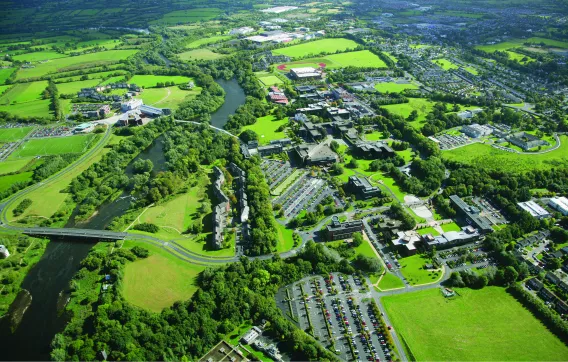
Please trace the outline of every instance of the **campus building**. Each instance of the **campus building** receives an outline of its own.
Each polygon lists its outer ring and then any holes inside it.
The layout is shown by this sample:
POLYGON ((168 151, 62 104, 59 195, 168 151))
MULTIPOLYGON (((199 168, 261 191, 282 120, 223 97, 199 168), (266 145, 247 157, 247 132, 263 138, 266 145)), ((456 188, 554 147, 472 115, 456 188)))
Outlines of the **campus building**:
POLYGON ((567 216, 568 214, 568 199, 565 197, 554 197, 549 200, 548 205, 561 213, 565 216, 567 216))
POLYGON ((550 216, 550 213, 547 211, 542 207, 535 202, 531 200, 526 202, 521 202, 517 204, 521 209, 527 212, 533 217, 540 219, 546 218, 550 216))
POLYGON ((453 206, 457 211, 457 215, 463 218, 472 226, 478 229, 481 234, 484 234, 493 232, 490 222, 486 217, 480 215, 480 211, 478 208, 469 205, 462 200, 459 196, 455 195, 450 195, 450 201, 453 206))
POLYGON ((361 141, 355 143, 352 148, 356 156, 367 159, 387 158, 392 157, 396 155, 395 151, 385 143, 380 141, 374 142, 365 142, 361 141))
POLYGON ((313 79, 320 79, 322 76, 322 71, 312 67, 303 67, 301 68, 292 68, 289 73, 291 78, 298 80, 313 79))
POLYGON ((511 135, 506 138, 509 142, 521 148, 526 151, 536 147, 549 145, 549 143, 535 136, 525 132, 519 132, 511 135))
POLYGON ((337 216, 332 216, 332 223, 326 227, 326 237, 328 241, 331 241, 347 239, 352 237, 353 233, 357 232, 361 232, 363 229, 363 221, 359 220, 350 221, 341 223, 337 216))
POLYGON ((403 255, 415 255, 417 252, 417 245, 421 240, 421 235, 412 229, 407 231, 398 231, 395 236, 393 240, 391 240, 392 245, 403 255))
POLYGON ((337 154, 331 150, 328 146, 322 143, 315 145, 305 144, 299 145, 294 148, 296 155, 299 159, 304 165, 325 165, 332 164, 337 162, 337 154))
POLYGON ((367 179, 361 177, 355 176, 350 176, 347 183, 346 188, 348 192, 355 194, 357 198, 365 200, 374 197, 381 196, 381 190, 377 187, 371 185, 367 179))
POLYGON ((227 224, 227 219, 230 208, 229 200, 222 190, 222 186, 225 182, 225 178, 222 170, 217 167, 213 168, 215 179, 213 186, 213 192, 219 203, 213 208, 213 236, 212 245, 214 249, 221 249, 223 245, 224 235, 224 230, 227 224))
POLYGON ((472 242, 480 238, 480 234, 477 229, 471 226, 467 226, 458 231, 452 231, 446 232, 439 236, 434 236, 431 234, 424 235, 422 238, 426 248, 430 249, 435 246, 437 250, 458 246, 472 242))
POLYGON ((487 126, 481 125, 474 123, 475 124, 468 125, 464 125, 461 130, 461 132, 472 138, 477 138, 490 135, 493 131, 493 129, 487 126))

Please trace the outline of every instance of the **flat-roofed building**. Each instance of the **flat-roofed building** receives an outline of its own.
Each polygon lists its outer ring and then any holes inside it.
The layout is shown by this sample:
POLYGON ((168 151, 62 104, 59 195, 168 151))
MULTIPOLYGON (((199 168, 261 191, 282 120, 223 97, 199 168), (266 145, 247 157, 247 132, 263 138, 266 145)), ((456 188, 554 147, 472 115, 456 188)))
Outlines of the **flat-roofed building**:
POLYGON ((306 79, 318 79, 322 77, 322 72, 319 70, 315 68, 311 67, 303 67, 301 68, 294 68, 290 69, 290 76, 295 79, 299 80, 306 79))
POLYGON ((380 196, 382 192, 378 187, 372 186, 368 180, 364 178, 356 176, 350 176, 348 180, 347 186, 346 188, 360 199, 368 199, 373 197, 380 196))
POLYGON ((539 219, 545 218, 550 216, 550 213, 547 211, 542 207, 535 202, 531 200, 526 202, 521 202, 517 204, 521 209, 527 212, 532 216, 539 219))
POLYGON ((309 144, 305 144, 299 145, 294 148, 295 153, 302 163, 306 165, 326 165, 338 162, 337 161, 337 154, 330 149, 330 147, 322 143, 315 145, 309 144))
POLYGON ((399 250, 402 254, 407 255, 414 255, 417 253, 417 249, 416 244, 418 244, 422 239, 421 235, 417 233, 417 232, 413 230, 407 231, 398 231, 394 238, 391 242, 394 247, 399 250))
POLYGON ((568 199, 565 197, 555 197, 550 199, 548 205, 561 213, 565 216, 567 216, 568 214, 568 199))
POLYGON ((262 334, 262 330, 258 327, 254 326, 241 338, 241 342, 245 344, 250 344, 257 338, 262 334))
POLYGON ((450 198, 451 203, 456 210, 458 215, 464 218, 469 224, 478 229, 481 234, 493 232, 490 222, 486 217, 480 215, 480 211, 478 208, 469 205, 462 200, 459 196, 455 195, 451 195, 450 198))
POLYGON ((357 220, 345 222, 340 222, 338 217, 334 216, 332 219, 332 223, 326 227, 326 234, 327 240, 332 241, 338 240, 347 239, 352 237, 353 233, 357 232, 361 232, 363 229, 363 223, 361 220, 357 220))

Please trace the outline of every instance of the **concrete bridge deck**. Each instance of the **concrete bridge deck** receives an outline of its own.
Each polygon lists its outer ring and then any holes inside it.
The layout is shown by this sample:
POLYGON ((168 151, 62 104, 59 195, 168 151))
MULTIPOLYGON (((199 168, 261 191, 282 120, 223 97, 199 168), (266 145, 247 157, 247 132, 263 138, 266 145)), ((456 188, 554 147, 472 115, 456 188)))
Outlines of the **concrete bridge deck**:
POLYGON ((125 232, 116 232, 103 230, 81 229, 66 228, 64 229, 37 227, 39 228, 24 228, 22 232, 29 235, 40 236, 70 237, 104 240, 124 240, 129 234, 125 232))

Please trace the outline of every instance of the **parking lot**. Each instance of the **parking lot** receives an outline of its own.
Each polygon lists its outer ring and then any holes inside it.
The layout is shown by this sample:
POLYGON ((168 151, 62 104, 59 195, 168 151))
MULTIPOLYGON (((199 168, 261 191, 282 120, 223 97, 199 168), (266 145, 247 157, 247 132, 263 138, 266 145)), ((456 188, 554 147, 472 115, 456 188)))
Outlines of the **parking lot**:
POLYGON ((272 160, 263 159, 261 163, 261 168, 264 173, 270 188, 272 190, 285 180, 289 175, 293 173, 294 169, 291 167, 290 163, 286 161, 282 161, 272 160))
POLYGON ((441 150, 450 149, 469 144, 471 141, 467 136, 461 135, 439 134, 434 137, 439 141, 439 145, 441 150))
POLYGON ((324 347, 328 347, 337 354, 341 360, 350 361, 386 361, 391 359, 392 347, 388 345, 385 333, 371 307, 371 297, 362 281, 352 276, 342 276, 336 272, 325 278, 318 276, 307 278, 281 289, 276 296, 277 304, 302 330, 309 331, 324 347))

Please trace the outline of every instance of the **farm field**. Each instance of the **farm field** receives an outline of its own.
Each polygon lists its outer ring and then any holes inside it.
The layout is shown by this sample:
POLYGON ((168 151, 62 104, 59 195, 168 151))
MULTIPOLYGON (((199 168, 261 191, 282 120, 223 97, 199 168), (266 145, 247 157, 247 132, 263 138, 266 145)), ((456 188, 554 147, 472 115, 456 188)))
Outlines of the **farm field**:
POLYGON ((22 127, 20 128, 0 128, 0 143, 13 142, 21 139, 25 137, 34 127, 22 127))
MULTIPOLYGON (((171 306, 175 302, 189 299, 198 288, 196 284, 196 277, 205 267, 189 263, 179 259, 160 248, 150 244, 144 243, 142 247, 149 249, 150 257, 143 259, 139 259, 126 265, 124 270, 123 295, 128 302, 152 312, 159 312, 164 308, 171 306), (151 270, 159 270, 159 273, 150 273, 151 270)), ((132 241, 125 241, 125 247, 131 247, 139 244, 132 241)))
POLYGON ((22 172, 24 173, 20 173, 12 175, 8 175, 0 176, 0 192, 2 192, 8 190, 14 183, 19 182, 23 182, 31 180, 33 175, 33 172, 22 172))
POLYGON ((490 45, 484 45, 476 46, 476 49, 482 50, 491 53, 497 51, 503 51, 518 47, 525 47, 523 43, 531 43, 538 44, 543 43, 550 47, 564 48, 568 48, 568 42, 560 41, 539 37, 533 37, 526 39, 515 39, 504 42, 499 43, 490 45))
POLYGON ((500 169, 507 172, 520 172, 535 169, 548 169, 562 165, 568 165, 568 136, 560 136, 561 144, 558 149, 542 154, 519 154, 507 152, 497 149, 485 144, 474 144, 448 151, 443 151, 441 156, 445 159, 476 165, 488 169, 500 169))
POLYGON ((0 69, 0 84, 4 84, 6 81, 15 70, 15 68, 2 68, 4 69, 0 69))
POLYGON ((78 81, 66 83, 61 83, 55 84, 60 94, 72 94, 74 95, 82 89, 80 88, 88 88, 93 87, 99 84, 101 80, 99 79, 90 79, 88 80, 78 81))
POLYGON ((392 289, 403 288, 404 284, 402 280, 398 277, 390 272, 386 272, 382 277, 380 281, 379 282, 378 287, 382 290, 387 290, 392 289))
POLYGON ((198 8, 200 9, 179 10, 170 12, 165 14, 161 19, 157 20, 150 21, 149 24, 153 24, 174 25, 188 23, 195 23, 201 21, 206 21, 210 20, 223 13, 223 11, 217 8, 198 8))
POLYGON ((27 164, 34 158, 30 157, 28 158, 24 158, 16 160, 4 161, 0 162, 0 175, 19 171, 21 169, 27 165, 27 164))
POLYGON ((443 59, 440 59, 432 60, 433 63, 438 65, 443 69, 445 70, 458 69, 459 67, 450 61, 442 58, 443 59))
POLYGON ((187 50, 188 49, 192 49, 200 47, 200 46, 214 43, 229 39, 233 36, 227 35, 216 35, 218 36, 213 36, 200 39, 191 42, 186 45, 187 50))
POLYGON ((419 89, 416 85, 408 83, 404 83, 384 82, 386 83, 381 83, 375 84, 375 89, 380 92, 384 93, 388 92, 393 93, 398 93, 403 91, 406 89, 419 89))
POLYGON ((196 87, 189 91, 183 90, 176 86, 163 88, 153 88, 145 89, 139 96, 144 102, 146 104, 164 108, 175 108, 185 99, 189 97, 192 98, 198 95, 201 91, 201 87, 196 87))
POLYGON ((158 83, 172 82, 176 85, 185 84, 193 80, 191 78, 183 76, 172 76, 150 75, 135 75, 128 81, 132 84, 135 84, 141 87, 148 88, 156 87, 158 83))
MULTIPOLYGON (((24 103, 5 105, 0 104, 0 111, 4 111, 21 117, 37 117, 48 118, 52 116, 52 112, 50 109, 50 99, 42 100, 31 101, 24 103)), ((2 99, 0 96, 0 103, 2 99)))
POLYGON ((65 71, 71 69, 92 67, 100 65, 110 64, 127 58, 137 52, 137 50, 112 50, 87 54, 76 56, 66 57, 55 60, 51 60, 45 63, 36 64, 34 68, 27 68, 19 70, 16 77, 17 80, 21 79, 39 77, 52 73, 65 71))
POLYGON ((41 61, 66 57, 67 55, 55 52, 56 51, 40 51, 38 52, 34 52, 17 55, 12 56, 12 59, 16 61, 27 62, 32 62, 41 61))
POLYGON ((290 68, 301 67, 311 67, 316 68, 323 67, 326 69, 333 69, 342 68, 350 66, 357 67, 363 67, 386 68, 386 65, 379 57, 367 50, 359 51, 328 55, 316 58, 309 58, 278 65, 277 70, 287 72, 290 68))
POLYGON ((256 123, 243 127, 243 131, 248 129, 252 130, 258 134, 259 138, 259 143, 263 145, 265 144, 269 144, 271 140, 281 139, 287 137, 285 131, 277 132, 277 130, 280 126, 288 124, 288 118, 286 117, 280 120, 276 120, 274 115, 269 115, 257 119, 256 123))
POLYGON ((83 135, 64 137, 40 139, 30 139, 25 142, 15 151, 8 157, 8 160, 15 160, 24 157, 42 156, 49 155, 54 155, 68 153, 83 153, 96 136, 92 134, 90 135, 83 135))
POLYGON ((43 92, 47 88, 48 82, 46 81, 39 81, 35 82, 25 83, 20 83, 15 85, 9 90, 3 94, 0 98, 0 105, 8 105, 14 103, 22 103, 40 100, 43 92))
POLYGON ((429 261, 421 256, 420 254, 415 255, 399 259, 401 266, 401 271, 404 276, 411 285, 417 285, 431 283, 437 281, 441 275, 441 272, 438 272, 438 275, 431 271, 423 269, 423 265, 429 263, 429 261))
POLYGON ((219 59, 225 57, 225 55, 223 54, 216 53, 208 49, 196 49, 178 54, 179 58, 183 60, 190 60, 194 59, 201 60, 214 60, 219 59))
POLYGON ((288 47, 273 50, 273 54, 284 55, 294 58, 310 55, 318 55, 324 53, 334 53, 337 51, 344 51, 350 49, 355 49, 358 45, 357 43, 348 39, 341 38, 337 39, 323 39, 300 44, 295 45, 288 47))
POLYGON ((459 296, 446 299, 437 288, 423 291, 384 297, 382 301, 397 333, 406 341, 417 361, 501 361, 566 360, 568 356, 568 348, 543 325, 526 309, 503 289, 498 287, 486 287, 480 290, 458 289, 459 296))

